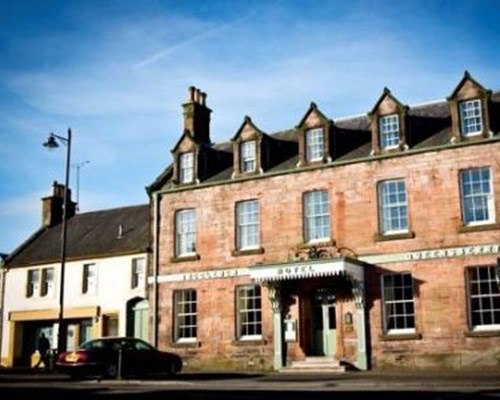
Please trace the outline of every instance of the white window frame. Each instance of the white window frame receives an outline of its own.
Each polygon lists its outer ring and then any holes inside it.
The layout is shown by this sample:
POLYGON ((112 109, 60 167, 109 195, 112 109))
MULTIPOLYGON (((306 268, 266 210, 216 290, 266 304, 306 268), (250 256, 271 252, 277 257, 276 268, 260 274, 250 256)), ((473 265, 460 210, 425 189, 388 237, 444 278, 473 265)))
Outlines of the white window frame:
POLYGON ((409 232, 409 219, 406 183, 404 179, 393 179, 382 181, 378 183, 378 198, 379 220, 379 227, 381 235, 389 235, 405 233, 409 232))
POLYGON ((194 152, 186 152, 188 153, 183 153, 179 155, 179 179, 180 183, 189 183, 193 182, 194 178, 194 152))
POLYGON ((466 268, 467 288, 468 314, 469 327, 473 331, 481 331, 500 330, 500 317, 494 317, 500 313, 500 291, 497 280, 496 273, 496 266, 489 265, 485 266, 474 266, 466 268), (484 322, 489 319, 491 323, 484 322), (475 321, 478 319, 482 321, 475 321))
POLYGON ((258 249, 260 246, 260 212, 258 200, 247 200, 236 203, 236 245, 238 250, 258 249))
POLYGON ((464 226, 474 226, 494 223, 495 219, 495 205, 493 191, 493 183, 492 170, 488 167, 480 167, 478 168, 473 168, 460 171, 460 185, 461 197, 462 221, 464 226), (487 217, 479 220, 477 214, 483 214, 487 217))
POLYGON ((261 287, 258 285, 247 285, 236 287, 236 314, 237 320, 236 324, 237 328, 237 336, 238 340, 260 340, 262 337, 262 302, 261 287))
POLYGON ((145 288, 146 261, 147 260, 143 257, 132 258, 131 273, 131 288, 134 289, 140 288, 141 289, 145 288))
POLYGON ((482 114, 481 99, 472 99, 459 102, 460 127, 462 136, 466 137, 475 136, 481 134, 483 130, 483 119, 482 114))
POLYGON ((175 253, 176 257, 183 257, 196 255, 196 218, 195 209, 184 209, 176 212, 175 217, 175 253))
POLYGON ((379 119, 379 124, 380 146, 383 149, 393 149, 398 147, 400 142, 400 131, 399 114, 390 114, 392 115, 381 116, 379 119))
POLYGON ((197 339, 197 293, 195 289, 174 290, 174 341, 178 343, 195 342, 197 339))
POLYGON ((383 331, 387 334, 411 334, 416 332, 416 316, 414 296, 413 277, 411 273, 407 272, 386 274, 381 276, 382 301, 383 315, 383 331), (398 321, 404 319, 404 327, 399 327, 398 321), (408 326, 408 318, 413 319, 413 326, 408 326), (394 280, 399 279, 403 281, 398 284, 394 280), (411 292, 411 296, 406 295, 409 289, 411 292), (409 278, 412 283, 405 282, 409 278), (390 278, 393 282, 388 282, 390 278))
POLYGON ((98 291, 98 269, 96 263, 84 263, 82 270, 82 294, 87 295, 96 295, 98 291))
POLYGON ((251 140, 247 141, 240 142, 240 171, 243 173, 255 172, 256 168, 256 140, 251 140))
POLYGON ((27 276, 26 297, 29 298, 35 298, 40 297, 40 285, 41 273, 40 269, 31 269, 27 270, 27 276))
POLYGON ((324 132, 323 128, 313 128, 315 129, 310 129, 305 132, 306 154, 306 160, 310 162, 319 161, 323 159, 325 152, 324 146, 325 144, 324 136, 324 132))
POLYGON ((327 191, 311 191, 305 193, 303 199, 304 203, 303 207, 304 219, 304 239, 305 243, 313 243, 329 241, 331 237, 331 229, 329 196, 327 191))

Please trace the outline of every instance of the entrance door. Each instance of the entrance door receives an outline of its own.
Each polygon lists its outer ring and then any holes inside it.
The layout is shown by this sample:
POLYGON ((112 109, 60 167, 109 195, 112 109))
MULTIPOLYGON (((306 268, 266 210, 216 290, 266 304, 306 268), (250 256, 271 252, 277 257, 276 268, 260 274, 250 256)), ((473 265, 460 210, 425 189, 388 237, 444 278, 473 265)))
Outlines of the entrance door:
POLYGON ((322 289, 317 291, 313 299, 313 304, 312 311, 313 315, 312 322, 313 337, 312 350, 312 354, 318 356, 333 356, 336 352, 336 324, 335 311, 334 296, 330 294, 325 290, 322 289))

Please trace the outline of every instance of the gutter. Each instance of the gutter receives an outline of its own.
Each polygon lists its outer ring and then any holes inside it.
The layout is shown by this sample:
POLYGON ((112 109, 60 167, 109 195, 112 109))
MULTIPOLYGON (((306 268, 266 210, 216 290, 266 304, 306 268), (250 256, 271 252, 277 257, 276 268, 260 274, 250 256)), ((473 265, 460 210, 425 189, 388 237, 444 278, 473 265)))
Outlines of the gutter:
POLYGON ((155 191, 152 195, 153 203, 153 247, 152 249, 153 253, 153 296, 152 303, 153 301, 152 330, 152 338, 153 346, 157 348, 158 346, 158 297, 159 293, 158 288, 159 260, 158 244, 159 240, 158 230, 159 228, 159 193, 155 191))

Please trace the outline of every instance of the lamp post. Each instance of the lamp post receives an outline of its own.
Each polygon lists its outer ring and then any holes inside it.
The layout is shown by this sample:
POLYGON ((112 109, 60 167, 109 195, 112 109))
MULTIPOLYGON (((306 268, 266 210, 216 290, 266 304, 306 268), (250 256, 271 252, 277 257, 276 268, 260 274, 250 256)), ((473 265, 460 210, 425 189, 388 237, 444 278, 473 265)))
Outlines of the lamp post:
POLYGON ((69 185, 71 146, 71 129, 68 129, 67 133, 67 137, 60 136, 53 133, 50 133, 48 140, 42 145, 50 150, 59 147, 59 142, 63 143, 66 147, 67 151, 66 155, 65 174, 65 183, 63 205, 61 240, 60 254, 61 262, 59 294, 58 326, 57 347, 58 354, 64 350, 65 340, 64 335, 66 331, 64 328, 63 314, 64 310, 64 288, 65 270, 66 254, 67 220, 69 185))

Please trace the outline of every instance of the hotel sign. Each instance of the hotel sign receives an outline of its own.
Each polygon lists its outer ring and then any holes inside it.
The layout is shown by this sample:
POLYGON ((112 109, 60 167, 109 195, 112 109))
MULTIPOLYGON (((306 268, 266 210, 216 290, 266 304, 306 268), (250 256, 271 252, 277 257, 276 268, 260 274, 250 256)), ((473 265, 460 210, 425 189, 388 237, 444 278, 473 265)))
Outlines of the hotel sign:
POLYGON ((456 247, 443 249, 439 249, 420 251, 410 252, 406 254, 406 260, 420 260, 442 258, 446 258, 470 256, 475 256, 484 255, 495 254, 500 252, 500 244, 496 244, 492 245, 484 245, 470 246, 456 247))

